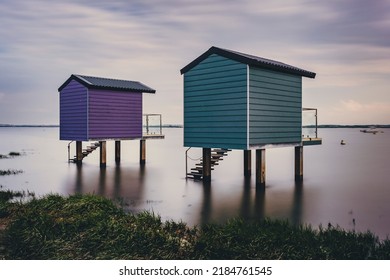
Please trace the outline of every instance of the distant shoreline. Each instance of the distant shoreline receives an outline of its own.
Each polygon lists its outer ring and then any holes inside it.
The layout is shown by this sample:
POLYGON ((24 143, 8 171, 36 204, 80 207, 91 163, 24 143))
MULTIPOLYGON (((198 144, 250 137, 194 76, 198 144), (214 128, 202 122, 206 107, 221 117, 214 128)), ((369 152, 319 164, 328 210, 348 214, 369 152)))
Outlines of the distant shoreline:
MULTIPOLYGON (((380 125, 376 124, 364 125, 360 124, 356 125, 345 125, 329 124, 326 124, 322 125, 318 125, 318 128, 369 128, 373 127, 378 128, 390 128, 390 124, 382 124, 380 125)), ((58 125, 29 125, 21 124, 23 125, 5 124, 0 124, 0 127, 40 127, 55 128, 60 126, 58 125)), ((164 128, 183 128, 183 125, 177 124, 167 124, 162 126, 164 128)), ((312 125, 308 125, 306 126, 302 126, 306 128, 312 128, 316 126, 312 125)))
POLYGON ((5 124, 0 124, 0 127, 59 127, 59 125, 21 125, 5 124))
MULTIPOLYGON (((373 128, 371 127, 380 128, 390 128, 390 124, 379 125, 377 124, 364 125, 360 124, 356 125, 344 125, 327 124, 323 125, 318 125, 318 128, 373 128)), ((313 125, 310 125, 306 126, 302 126, 304 127, 311 128, 316 126, 313 125)))
MULTIPOLYGON (((22 125, 4 124, 0 124, 0 128, 3 127, 42 127, 53 128, 57 128, 60 126, 58 125, 22 125)), ((166 125, 162 125, 163 128, 181 128, 184 126, 182 125, 168 124, 166 125)), ((149 127, 153 127, 155 126, 151 126, 149 127)))

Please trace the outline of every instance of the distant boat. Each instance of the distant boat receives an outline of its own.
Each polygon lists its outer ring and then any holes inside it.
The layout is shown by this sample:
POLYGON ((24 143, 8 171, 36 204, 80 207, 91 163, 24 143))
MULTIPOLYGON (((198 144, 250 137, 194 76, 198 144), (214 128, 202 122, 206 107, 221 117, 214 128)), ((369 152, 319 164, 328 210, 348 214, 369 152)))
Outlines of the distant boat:
POLYGON ((383 133, 383 131, 381 131, 375 128, 376 127, 370 127, 372 128, 360 130, 360 132, 367 133, 377 134, 378 133, 383 133))
POLYGON ((342 145, 346 145, 346 142, 343 140, 341 140, 340 144, 342 145))

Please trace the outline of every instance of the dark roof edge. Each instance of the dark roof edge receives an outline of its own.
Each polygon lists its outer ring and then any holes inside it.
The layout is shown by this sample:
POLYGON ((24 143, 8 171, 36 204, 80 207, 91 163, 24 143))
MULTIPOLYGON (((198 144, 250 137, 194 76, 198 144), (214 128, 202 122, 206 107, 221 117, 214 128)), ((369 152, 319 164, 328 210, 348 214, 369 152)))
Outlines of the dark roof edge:
POLYGON ((266 63, 260 60, 253 58, 248 57, 248 55, 244 54, 241 55, 240 53, 223 49, 213 46, 193 61, 180 70, 180 72, 182 75, 197 65, 202 61, 212 54, 217 54, 230 59, 252 66, 257 66, 268 69, 286 73, 302 76, 310 78, 315 78, 316 73, 309 71, 277 61, 272 61, 275 63, 266 63))
MULTIPOLYGON (((113 87, 105 86, 100 86, 94 85, 89 82, 81 77, 81 75, 72 74, 58 89, 58 92, 62 91, 72 80, 76 80, 76 81, 90 89, 102 89, 118 91, 122 91, 129 92, 130 90, 131 89, 113 87)), ((133 89, 131 90, 135 92, 155 93, 157 91, 153 89, 140 82, 136 81, 138 83, 145 87, 150 89, 141 90, 133 89)))

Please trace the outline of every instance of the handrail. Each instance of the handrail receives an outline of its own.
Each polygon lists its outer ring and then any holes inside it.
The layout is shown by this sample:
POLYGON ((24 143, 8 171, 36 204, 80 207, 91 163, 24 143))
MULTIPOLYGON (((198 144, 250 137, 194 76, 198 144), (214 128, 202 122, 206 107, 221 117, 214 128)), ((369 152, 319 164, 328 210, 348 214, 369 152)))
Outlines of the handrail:
POLYGON ((67 146, 68 146, 68 162, 72 161, 70 159, 70 144, 75 141, 73 140, 69 142, 67 146))
POLYGON ((314 112, 315 120, 315 138, 318 138, 318 112, 317 108, 302 108, 302 111, 314 111, 315 113, 314 112))
POLYGON ((162 114, 143 114, 143 117, 145 117, 145 123, 143 126, 146 130, 146 135, 163 135, 162 128, 162 114), (152 120, 152 124, 150 124, 150 120, 149 117, 157 117, 158 119, 158 120, 153 122, 153 118, 152 120), (156 130, 150 131, 150 127, 151 129, 153 127, 158 127, 158 131, 156 134, 156 130))
POLYGON ((185 162, 186 176, 186 180, 188 177, 188 151, 193 147, 189 147, 185 152, 185 162))

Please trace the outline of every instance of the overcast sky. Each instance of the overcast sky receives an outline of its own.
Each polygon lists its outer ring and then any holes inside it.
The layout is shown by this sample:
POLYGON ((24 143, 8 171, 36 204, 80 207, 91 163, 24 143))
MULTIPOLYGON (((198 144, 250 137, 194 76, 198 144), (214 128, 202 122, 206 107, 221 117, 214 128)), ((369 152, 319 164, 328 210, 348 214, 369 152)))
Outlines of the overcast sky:
POLYGON ((212 46, 225 48, 280 61, 317 73, 316 79, 303 78, 303 106, 319 108, 319 124, 386 124, 390 123, 390 0, 329 0, 325 1, 303 0, 216 0, 120 0, 116 1, 80 0, 51 1, 37 0, 0 0, 0 123, 25 124, 58 124, 58 88, 72 73, 140 81, 157 90, 155 95, 145 93, 144 108, 146 113, 162 113, 164 123, 182 123, 183 81, 179 70, 212 46))

